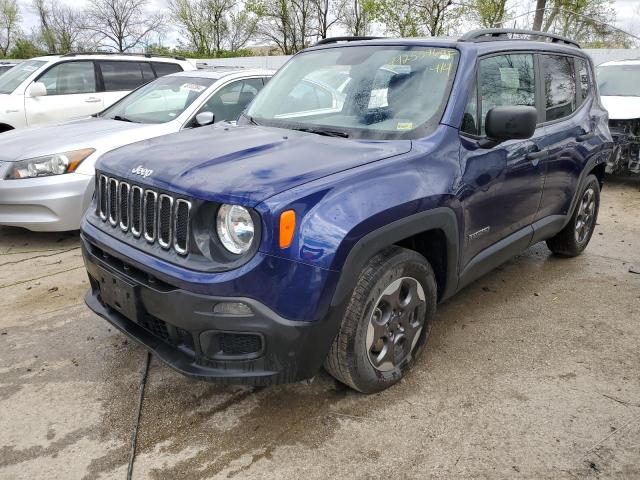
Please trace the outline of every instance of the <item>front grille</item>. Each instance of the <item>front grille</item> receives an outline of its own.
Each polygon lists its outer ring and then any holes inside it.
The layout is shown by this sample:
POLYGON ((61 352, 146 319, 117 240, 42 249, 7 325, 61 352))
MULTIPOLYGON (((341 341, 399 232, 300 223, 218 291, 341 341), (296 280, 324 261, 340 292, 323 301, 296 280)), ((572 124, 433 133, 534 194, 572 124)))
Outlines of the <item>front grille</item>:
POLYGON ((107 222, 114 227, 118 225, 123 232, 129 233, 135 238, 143 237, 147 242, 152 244, 156 242, 163 248, 167 250, 173 248, 179 255, 186 255, 188 251, 191 209, 191 203, 183 199, 176 199, 170 195, 164 193, 160 194, 154 190, 145 188, 102 175, 100 175, 98 185, 98 213, 103 222, 107 222))
POLYGON ((166 322, 153 316, 146 314, 140 321, 140 325, 154 335, 164 340, 169 339, 169 333, 166 322))

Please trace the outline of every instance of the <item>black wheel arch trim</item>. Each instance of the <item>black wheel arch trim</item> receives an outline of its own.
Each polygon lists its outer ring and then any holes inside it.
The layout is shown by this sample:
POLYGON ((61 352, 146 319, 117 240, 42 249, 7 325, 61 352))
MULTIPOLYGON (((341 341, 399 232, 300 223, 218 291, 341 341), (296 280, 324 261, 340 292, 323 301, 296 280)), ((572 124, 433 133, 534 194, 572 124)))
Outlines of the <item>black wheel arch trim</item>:
POLYGON ((566 216, 565 221, 561 228, 563 228, 568 224, 572 217, 578 201, 581 196, 581 193, 586 185, 586 180, 595 168, 600 165, 606 165, 611 153, 609 150, 605 150, 593 155, 587 162, 581 173, 578 181, 576 190, 575 190, 571 204, 566 216))
POLYGON ((458 279, 459 239, 458 221, 455 212, 449 207, 439 207, 402 218, 370 232, 358 240, 350 250, 342 267, 340 276, 332 299, 331 306, 344 306, 348 300, 362 270, 368 261, 376 254, 384 248, 397 243, 414 235, 428 231, 439 230, 444 233, 447 250, 447 264, 446 285, 441 300, 448 298, 457 291, 458 279))

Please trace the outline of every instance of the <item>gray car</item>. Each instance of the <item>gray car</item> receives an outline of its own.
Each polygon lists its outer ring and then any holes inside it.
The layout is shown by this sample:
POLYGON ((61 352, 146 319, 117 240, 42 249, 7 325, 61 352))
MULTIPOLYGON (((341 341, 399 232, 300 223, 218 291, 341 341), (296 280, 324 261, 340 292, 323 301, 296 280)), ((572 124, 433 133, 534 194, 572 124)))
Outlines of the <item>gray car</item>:
POLYGON ((224 120, 231 121, 236 119, 274 72, 266 70, 233 69, 220 71, 189 71, 162 77, 138 89, 96 116, 51 126, 30 128, 3 133, 0 137, 0 225, 19 226, 35 231, 62 231, 78 229, 82 215, 92 198, 94 187, 94 166, 97 159, 106 152, 128 144, 224 120))

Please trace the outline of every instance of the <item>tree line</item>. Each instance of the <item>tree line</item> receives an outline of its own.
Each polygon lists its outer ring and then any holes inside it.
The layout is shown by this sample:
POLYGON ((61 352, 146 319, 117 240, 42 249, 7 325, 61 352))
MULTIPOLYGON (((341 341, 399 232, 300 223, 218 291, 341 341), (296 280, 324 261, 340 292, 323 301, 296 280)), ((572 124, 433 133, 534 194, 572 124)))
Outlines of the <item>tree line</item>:
POLYGON ((182 0, 168 0, 168 10, 154 9, 149 0, 89 0, 82 8, 55 0, 33 0, 29 7, 37 19, 37 25, 25 32, 23 11, 16 0, 0 0, 0 57, 27 58, 42 54, 62 54, 74 51, 104 51, 176 54, 204 58, 250 55, 259 50, 261 54, 292 54, 332 35, 365 36, 375 34, 406 37, 456 35, 471 28, 484 27, 511 27, 553 32, 573 38, 588 46, 601 47, 628 47, 633 45, 633 39, 610 27, 617 20, 612 0, 535 0, 532 11, 522 14, 522 3, 517 0, 182 0), (164 46, 170 36, 173 47, 164 46))

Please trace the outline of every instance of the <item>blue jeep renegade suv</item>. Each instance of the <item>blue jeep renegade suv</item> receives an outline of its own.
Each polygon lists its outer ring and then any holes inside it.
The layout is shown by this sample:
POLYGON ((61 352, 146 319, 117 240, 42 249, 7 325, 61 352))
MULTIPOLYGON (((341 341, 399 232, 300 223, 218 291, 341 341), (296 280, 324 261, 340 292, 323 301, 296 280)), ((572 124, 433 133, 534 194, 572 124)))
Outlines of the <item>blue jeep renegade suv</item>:
MULTIPOLYGON (((184 375, 222 382, 264 385, 312 378, 323 365, 336 379, 362 392, 374 392, 394 384, 410 368, 427 343, 437 304, 475 279, 537 242, 545 241, 552 252, 565 258, 580 254, 588 244, 596 223, 605 165, 613 149, 605 112, 600 103, 591 60, 571 40, 532 32, 496 29, 470 32, 460 39, 328 39, 294 56, 262 90, 235 125, 222 123, 130 145, 103 156, 98 165, 96 197, 82 224, 83 251, 92 289, 85 298, 89 307, 184 375)), ((232 94, 224 102, 238 101, 232 94)))

